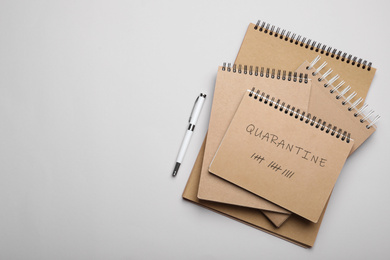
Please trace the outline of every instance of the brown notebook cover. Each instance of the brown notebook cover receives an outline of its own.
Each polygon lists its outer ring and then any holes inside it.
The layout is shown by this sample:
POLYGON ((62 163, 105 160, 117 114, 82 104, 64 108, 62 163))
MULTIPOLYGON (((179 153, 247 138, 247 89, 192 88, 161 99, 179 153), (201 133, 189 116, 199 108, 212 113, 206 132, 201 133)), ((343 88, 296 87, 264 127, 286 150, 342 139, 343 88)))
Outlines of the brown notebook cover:
MULTIPOLYGON (((258 23, 249 25, 238 54, 235 62, 236 64, 259 65, 272 68, 284 68, 292 71, 299 67, 303 60, 312 60, 319 54, 322 61, 326 61, 330 67, 340 75, 349 84, 354 87, 354 91, 358 93, 358 97, 365 99, 375 73, 376 69, 372 67, 370 63, 341 51, 316 42, 281 29, 259 21, 258 23)), ((329 78, 333 77, 336 73, 330 73, 329 78)), ((337 85, 339 80, 334 83, 337 85)))
POLYGON ((322 217, 318 223, 313 223, 293 214, 283 225, 282 227, 278 228, 268 221, 268 219, 258 210, 253 208, 243 207, 209 201, 201 200, 197 198, 202 162, 204 155, 205 145, 207 138, 204 141, 196 160, 183 194, 183 198, 196 204, 212 210, 226 216, 241 222, 288 241, 306 248, 313 246, 319 230, 322 217))
POLYGON ((263 199, 217 177, 210 174, 208 169, 212 159, 222 139, 244 93, 247 88, 257 87, 274 95, 278 95, 301 108, 306 109, 308 105, 310 92, 310 82, 296 74, 290 72, 278 71, 255 67, 240 66, 226 67, 219 67, 217 77, 212 108, 209 126, 208 135, 199 188, 198 197, 202 199, 261 209, 271 212, 282 213, 277 219, 273 220, 271 213, 266 213, 277 227, 289 216, 289 212, 263 199))
POLYGON ((210 172, 282 207, 315 223, 318 221, 353 145, 348 133, 329 124, 324 125, 313 116, 285 103, 278 99, 257 91, 247 90, 227 130, 210 166, 210 172))

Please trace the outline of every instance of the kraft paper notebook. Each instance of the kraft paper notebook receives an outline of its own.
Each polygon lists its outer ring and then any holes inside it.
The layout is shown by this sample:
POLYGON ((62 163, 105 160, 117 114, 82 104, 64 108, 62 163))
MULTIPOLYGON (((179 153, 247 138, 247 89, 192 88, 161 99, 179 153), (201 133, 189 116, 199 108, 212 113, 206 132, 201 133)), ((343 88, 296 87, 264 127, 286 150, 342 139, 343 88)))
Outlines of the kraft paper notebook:
MULTIPOLYGON (((289 31, 283 30, 267 23, 258 21, 257 24, 250 24, 247 30, 235 62, 236 64, 259 65, 267 67, 271 67, 284 68, 293 71, 301 65, 302 61, 307 60, 311 61, 319 54, 322 60, 327 62, 330 67, 334 69, 349 84, 353 86, 359 97, 365 99, 376 70, 371 63, 336 49, 297 35, 289 31)), ((331 73, 330 79, 336 74, 331 73)), ((334 82, 337 85, 339 81, 334 82)))
POLYGON ((324 124, 316 117, 280 100, 279 98, 271 97, 263 92, 251 90, 247 90, 227 130, 210 166, 210 172, 284 208, 316 224, 320 218, 339 175, 354 143, 348 132, 333 126, 331 122, 324 124))
POLYGON ((206 147, 199 188, 198 197, 202 199, 256 208, 270 212, 271 213, 264 212, 276 226, 281 225, 289 215, 289 212, 267 201, 221 179, 212 175, 208 171, 209 165, 221 141, 246 89, 256 87, 287 100, 302 109, 306 109, 308 105, 309 99, 311 82, 301 75, 295 73, 277 70, 273 70, 256 67, 238 66, 234 65, 233 67, 227 66, 219 67, 216 82, 209 126, 206 147), (283 214, 277 216, 271 212, 283 214))
MULTIPOLYGON (((362 103, 362 98, 357 99, 355 102, 351 102, 352 97, 358 96, 351 86, 344 87, 345 81, 343 80, 337 85, 334 84, 336 78, 341 78, 337 75, 328 80, 330 68, 323 64, 316 66, 320 58, 318 55, 310 64, 306 61, 295 71, 301 74, 306 72, 311 80, 312 86, 310 97, 308 112, 317 116, 323 123, 332 122, 336 127, 348 130, 354 140, 354 144, 351 150, 352 154, 376 129, 375 123, 379 118, 379 116, 374 117, 372 121, 368 118, 373 111, 371 111, 366 115, 363 113, 366 105, 359 107, 359 103, 362 103)), ((226 196, 223 203, 245 206, 254 202, 257 198, 246 198, 245 203, 236 199, 231 203, 226 196)), ((283 222, 283 218, 274 221, 275 226, 280 226, 283 222)), ((203 197, 203 199, 207 199, 218 202, 219 200, 214 197, 203 197)), ((208 165, 203 165, 203 167, 208 167, 208 165)), ((219 192, 223 193, 219 190, 213 192, 219 192)))
POLYGON ((324 122, 331 122, 338 127, 349 131, 354 141, 354 145, 351 150, 351 154, 369 137, 375 132, 376 128, 375 122, 381 117, 379 115, 373 116, 374 111, 372 110, 365 114, 368 106, 367 104, 362 105, 363 98, 357 96, 354 87, 343 80, 338 74, 331 78, 327 75, 333 70, 325 63, 320 62, 320 55, 310 63, 306 61, 295 71, 302 73, 307 73, 309 78, 312 79, 312 87, 309 104, 308 112, 314 114, 324 122), (342 80, 338 85, 334 83, 336 79, 342 80), (352 98, 358 98, 352 103, 352 98), (371 116, 374 119, 370 120, 371 116))
MULTIPOLYGON (((335 78, 339 78, 338 74, 328 81, 327 78, 329 75, 329 66, 316 66, 320 57, 318 56, 310 65, 306 60, 295 72, 302 73, 308 73, 308 76, 312 81, 313 86, 311 91, 308 112, 316 115, 321 118, 322 122, 331 122, 336 126, 342 129, 348 129, 350 132, 355 142, 351 150, 351 155, 376 129, 375 122, 380 118, 377 115, 372 121, 367 117, 374 111, 370 111, 366 116, 360 107, 358 110, 358 106, 362 101, 362 97, 352 103, 350 98, 358 95, 349 87, 341 87, 345 81, 341 81, 338 85, 333 86, 335 78), (320 73, 324 70, 324 74, 320 73)), ((265 215, 278 227, 286 221, 287 217, 283 217, 281 214, 277 214, 265 211, 265 215)), ((258 199, 252 195, 251 198, 246 198, 245 202, 238 201, 237 198, 232 202, 225 196, 223 203, 246 206, 249 204, 252 205, 258 199)), ((206 199, 219 202, 215 197, 202 197, 206 199)), ((214 193, 219 192, 225 194, 220 190, 215 190, 214 193)), ((362 106, 363 110, 367 106, 362 106)), ((206 164, 204 167, 208 167, 206 164)))
MULTIPOLYGON (((305 38, 300 41, 301 37, 294 34, 290 37, 291 33, 284 30, 276 29, 267 24, 258 22, 258 25, 250 24, 248 28, 236 60, 237 63, 248 64, 266 64, 271 67, 286 67, 295 70, 300 66, 305 58, 310 60, 320 54, 321 59, 328 62, 328 66, 335 69, 327 76, 333 79, 337 73, 342 77, 332 82, 336 86, 342 83, 341 78, 349 83, 357 93, 356 97, 352 97, 348 102, 355 104, 357 97, 365 97, 376 70, 371 67, 371 63, 367 63, 348 56, 344 53, 337 52, 333 53, 334 49, 323 49, 324 45, 312 43, 313 46, 309 46, 310 41, 305 38), (282 34, 282 39, 279 38, 282 34), (293 39, 292 43, 289 41, 293 39)), ((346 125, 345 129, 349 129, 356 137, 356 143, 351 152, 352 153, 375 129, 375 125, 365 132, 361 124, 358 128, 350 129, 350 125, 355 126, 357 121, 351 119, 352 117, 344 113, 344 116, 338 117, 335 123, 341 126, 346 125), (348 116, 347 122, 354 121, 353 123, 344 124, 339 124, 339 117, 342 121, 348 116)), ((325 101, 319 102, 322 98, 318 93, 322 91, 314 91, 314 98, 311 97, 310 107, 307 111, 321 114, 325 121, 334 110, 328 108, 325 95, 325 101), (315 112, 322 111, 320 113, 315 112)), ((216 196, 209 197, 206 195, 200 198, 245 206, 250 205, 255 206, 253 200, 246 199, 244 203, 235 198, 233 202, 229 202, 225 197, 222 201, 216 196)), ((202 169, 201 190, 203 186, 204 169, 202 169)), ((364 115, 358 117, 361 119, 366 119, 364 115)), ((296 71, 306 73, 303 69, 296 71)), ((340 112, 340 108, 333 107, 340 112)), ((308 78, 313 78, 310 73, 308 78)), ((205 168, 209 165, 203 165, 205 168)))
POLYGON ((255 228, 256 228, 280 238, 306 248, 313 246, 319 230, 322 217, 318 223, 313 223, 305 220, 299 216, 293 215, 279 228, 276 227, 262 214, 257 209, 207 201, 198 199, 197 194, 199 186, 201 167, 204 155, 205 145, 207 138, 206 138, 201 148, 183 193, 183 198, 198 205, 214 211, 255 228))

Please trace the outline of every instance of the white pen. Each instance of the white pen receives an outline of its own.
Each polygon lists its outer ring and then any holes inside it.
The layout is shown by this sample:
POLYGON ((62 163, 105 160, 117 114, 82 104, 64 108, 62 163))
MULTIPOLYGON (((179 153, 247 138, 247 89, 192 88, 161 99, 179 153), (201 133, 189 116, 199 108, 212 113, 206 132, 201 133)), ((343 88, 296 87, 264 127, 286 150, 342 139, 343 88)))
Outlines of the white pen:
POLYGON ((187 130, 183 141, 177 158, 175 167, 172 176, 176 176, 189 144, 194 130, 195 129, 195 125, 198 119, 206 97, 206 94, 200 93, 200 94, 195 101, 189 120, 189 125, 187 130))

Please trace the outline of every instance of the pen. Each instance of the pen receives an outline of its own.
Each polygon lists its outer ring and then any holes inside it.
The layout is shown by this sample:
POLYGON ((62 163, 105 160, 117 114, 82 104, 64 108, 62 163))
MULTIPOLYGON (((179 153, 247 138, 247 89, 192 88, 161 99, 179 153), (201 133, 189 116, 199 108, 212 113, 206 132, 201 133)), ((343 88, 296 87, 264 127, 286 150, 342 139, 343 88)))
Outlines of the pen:
POLYGON ((190 116, 189 121, 189 125, 187 130, 183 141, 179 151, 174 170, 172 174, 174 176, 176 176, 187 149, 193 132, 195 128, 195 125, 197 121, 204 103, 206 96, 206 94, 200 93, 200 94, 196 99, 192 110, 190 116))

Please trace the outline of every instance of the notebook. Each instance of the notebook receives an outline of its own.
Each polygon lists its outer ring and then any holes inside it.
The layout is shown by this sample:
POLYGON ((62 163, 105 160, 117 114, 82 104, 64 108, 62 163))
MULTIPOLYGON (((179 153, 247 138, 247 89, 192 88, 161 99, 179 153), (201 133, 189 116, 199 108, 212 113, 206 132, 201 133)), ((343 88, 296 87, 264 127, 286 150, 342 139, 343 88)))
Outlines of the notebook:
MULTIPOLYGON (((306 61, 295 71, 299 73, 308 73, 308 76, 312 81, 313 86, 311 91, 308 112, 316 115, 323 122, 330 122, 342 129, 346 129, 351 132, 352 137, 355 141, 350 153, 356 150, 376 129, 375 122, 380 118, 377 116, 371 121, 367 117, 374 111, 371 111, 365 116, 362 110, 357 108, 362 99, 361 97, 352 103, 351 97, 358 95, 347 87, 342 88, 340 87, 344 81, 341 81, 338 85, 333 86, 335 79, 339 77, 337 75, 328 81, 329 73, 329 66, 316 66, 318 61, 320 57, 319 56, 310 64, 306 61), (339 88, 333 91, 334 95, 329 92, 335 88, 339 88), (316 75, 312 74, 317 71, 316 75), (339 99, 335 98, 340 95, 339 99), (320 73, 324 70, 324 74, 320 73), (328 86, 325 89, 324 85, 328 86), (311 67, 310 70, 306 68, 311 67), (320 82, 318 79, 322 79, 320 82)), ((245 201, 241 201, 236 196, 232 202, 230 197, 223 197, 223 200, 215 196, 210 197, 202 197, 200 198, 214 201, 243 206, 251 205, 256 208, 255 200, 257 200, 256 196, 249 195, 245 197, 245 201)), ((270 219, 278 227, 284 223, 287 218, 279 214, 270 219)), ((214 190, 213 193, 224 193, 219 190, 214 190)), ((207 167, 210 165, 204 164, 203 167, 207 167)), ((366 109, 366 106, 361 107, 366 109)), ((267 215, 267 211, 264 213, 267 215)))
POLYGON ((375 132, 376 128, 375 122, 381 117, 379 115, 373 116, 374 111, 372 110, 365 114, 364 112, 367 111, 368 105, 362 105, 363 98, 357 98, 357 93, 354 90, 354 86, 349 86, 339 75, 335 75, 332 79, 328 75, 332 69, 324 63, 320 62, 320 55, 310 63, 306 60, 296 71, 300 73, 307 73, 309 78, 312 79, 312 89, 310 97, 308 112, 316 115, 320 118, 322 122, 331 122, 338 127, 349 131, 354 140, 354 144, 351 150, 351 154, 368 138, 375 132), (336 78, 341 80, 339 84, 334 84, 336 78), (356 98, 355 102, 351 102, 352 98, 356 98), (371 116, 374 119, 370 120, 371 116))
MULTIPOLYGON (((327 77, 333 79, 336 73, 340 74, 343 80, 347 81, 353 87, 357 94, 348 101, 353 104, 358 101, 357 97, 365 97, 374 76, 376 69, 371 66, 371 64, 336 50, 311 41, 281 29, 267 24, 258 22, 257 24, 250 24, 248 28, 236 59, 236 63, 247 64, 259 64, 271 67, 282 67, 294 70, 300 66, 305 59, 312 60, 319 54, 322 62, 326 61, 329 67, 333 68, 335 72, 328 73, 327 77), (282 34, 282 39, 279 38, 282 34)), ((357 134, 355 147, 351 150, 351 154, 375 129, 373 123, 368 131, 363 131, 361 124, 357 131, 357 128, 349 129, 350 125, 356 125, 357 120, 353 123, 339 124, 337 119, 336 124, 344 126, 355 135, 357 134)), ((325 121, 331 115, 333 110, 328 108, 326 103, 323 98, 321 102, 310 102, 309 112, 322 115, 325 121)), ((233 205, 247 206, 249 204, 256 207, 252 199, 246 198, 244 203, 237 198, 234 198, 233 205)), ((209 198, 214 201, 220 201, 224 203, 231 203, 227 197, 219 198, 214 196, 209 198)), ((202 168, 200 191, 201 192, 203 185, 203 178, 205 174, 204 168, 210 165, 204 164, 202 168)), ((341 78, 336 80, 332 83, 336 86, 342 83, 341 78)), ((209 199, 208 197, 200 194, 200 198, 205 199, 209 199)), ((315 94, 317 101, 321 98, 315 94)), ((347 116, 339 118, 344 120, 347 116)), ((353 120, 350 116, 348 121, 353 120)), ((357 117, 361 119, 366 116, 357 117)), ((207 152, 205 156, 210 156, 207 152)), ((369 123, 363 126, 371 125, 369 123)), ((298 71, 303 73, 303 70, 298 71)))
POLYGON ((207 138, 204 141, 194 165, 183 193, 183 198, 198 205, 209 209, 248 225, 300 246, 307 248, 313 246, 319 230, 322 217, 318 223, 313 223, 305 220, 293 214, 280 228, 275 227, 263 214, 261 214, 259 210, 253 208, 236 206, 232 205, 202 200, 197 199, 197 194, 199 186, 201 167, 204 155, 205 145, 207 138))
MULTIPOLYGON (((340 74, 344 80, 354 87, 358 97, 365 99, 375 73, 376 69, 372 67, 372 63, 357 57, 336 49, 300 36, 280 28, 276 28, 267 23, 258 21, 257 24, 252 24, 249 25, 238 54, 235 63, 240 64, 256 65, 260 64, 266 67, 278 67, 290 70, 294 70, 300 66, 303 60, 313 60, 317 55, 321 56, 322 61, 326 61, 328 65, 340 74)), ((332 73, 328 76, 331 78, 336 74, 332 73)), ((337 85, 339 81, 334 82, 337 85)))
POLYGON ((277 226, 281 225, 288 217, 290 213, 286 210, 279 207, 267 201, 221 179, 208 173, 208 168, 215 153, 244 93, 247 88, 257 87, 273 95, 277 95, 290 102, 295 104, 302 109, 307 109, 309 99, 311 82, 307 80, 305 76, 290 72, 262 68, 237 65, 229 66, 231 65, 219 67, 217 75, 209 126, 208 135, 199 188, 198 197, 201 199, 233 204, 243 206, 256 208, 271 212, 280 213, 284 215, 272 216, 265 212, 272 222, 277 226))
POLYGON ((353 145, 353 141, 348 132, 333 126, 331 123, 324 124, 314 116, 284 102, 279 99, 254 90, 247 90, 212 161, 209 171, 214 174, 247 190, 280 206, 314 223, 318 222, 330 196, 337 179, 353 145))

